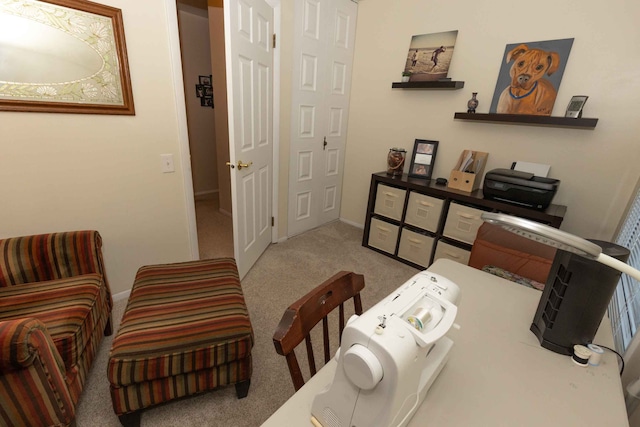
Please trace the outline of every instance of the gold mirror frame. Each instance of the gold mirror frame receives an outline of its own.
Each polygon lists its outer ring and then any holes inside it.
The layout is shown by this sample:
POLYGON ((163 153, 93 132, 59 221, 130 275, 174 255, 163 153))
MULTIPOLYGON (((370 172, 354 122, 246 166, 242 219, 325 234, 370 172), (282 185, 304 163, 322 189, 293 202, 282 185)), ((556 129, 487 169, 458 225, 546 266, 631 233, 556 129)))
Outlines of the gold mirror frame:
MULTIPOLYGON (((8 81, 2 77, 12 73, 0 67, 0 111, 43 112, 128 115, 135 115, 132 90, 127 56, 122 13, 120 9, 83 0, 0 0, 0 18, 11 19, 15 22, 40 26, 45 25, 43 33, 54 31, 60 32, 62 37, 72 37, 69 44, 81 47, 90 52, 100 66, 87 75, 53 82, 8 81)), ((79 52, 58 52, 56 57, 72 57, 79 52)), ((56 55, 56 52, 47 51, 45 56, 56 55)), ((42 67, 46 70, 50 64, 42 63, 42 67)), ((6 54, 12 47, 5 45, 6 54)), ((0 39, 0 54, 4 48, 0 39)))

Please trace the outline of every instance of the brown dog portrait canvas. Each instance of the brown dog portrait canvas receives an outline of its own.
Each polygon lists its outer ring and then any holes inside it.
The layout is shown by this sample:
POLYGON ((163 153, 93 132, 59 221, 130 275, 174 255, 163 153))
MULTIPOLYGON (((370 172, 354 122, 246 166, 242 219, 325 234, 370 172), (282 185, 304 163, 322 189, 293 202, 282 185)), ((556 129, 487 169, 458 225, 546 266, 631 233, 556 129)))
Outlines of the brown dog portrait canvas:
POLYGON ((490 113, 538 115, 551 116, 557 93, 574 39, 567 39, 522 43, 507 44, 505 51, 492 102, 490 108, 490 113))

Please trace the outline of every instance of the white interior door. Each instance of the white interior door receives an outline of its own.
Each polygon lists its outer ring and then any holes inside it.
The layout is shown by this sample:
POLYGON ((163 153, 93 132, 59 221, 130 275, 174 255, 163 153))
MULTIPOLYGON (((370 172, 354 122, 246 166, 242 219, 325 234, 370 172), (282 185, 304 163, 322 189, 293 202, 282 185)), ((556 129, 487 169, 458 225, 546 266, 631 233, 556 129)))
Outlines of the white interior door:
POLYGON ((292 236, 339 218, 344 158, 357 12, 357 4, 350 0, 302 0, 295 2, 294 25, 292 116, 289 188, 288 235, 292 236))
POLYGON ((234 252, 241 279, 245 275, 271 242, 273 171, 272 103, 273 95, 273 55, 272 48, 273 24, 273 9, 263 0, 224 0, 227 83, 227 98, 229 113, 229 135, 231 172, 232 211, 234 238, 234 252))

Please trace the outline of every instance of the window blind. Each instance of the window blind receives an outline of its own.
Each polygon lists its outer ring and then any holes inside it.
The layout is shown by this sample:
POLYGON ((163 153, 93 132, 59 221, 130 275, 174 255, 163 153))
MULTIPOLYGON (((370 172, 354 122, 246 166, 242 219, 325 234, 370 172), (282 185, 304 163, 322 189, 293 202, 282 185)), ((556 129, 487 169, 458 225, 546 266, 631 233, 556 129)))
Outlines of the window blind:
MULTIPOLYGON (((615 345, 617 350, 622 353, 627 349, 640 324, 640 282, 627 275, 623 274, 612 298, 609 308, 609 314, 611 319, 615 345)), ((616 239, 616 243, 631 250, 628 264, 635 268, 640 270, 640 190, 639 190, 627 215, 616 239)))

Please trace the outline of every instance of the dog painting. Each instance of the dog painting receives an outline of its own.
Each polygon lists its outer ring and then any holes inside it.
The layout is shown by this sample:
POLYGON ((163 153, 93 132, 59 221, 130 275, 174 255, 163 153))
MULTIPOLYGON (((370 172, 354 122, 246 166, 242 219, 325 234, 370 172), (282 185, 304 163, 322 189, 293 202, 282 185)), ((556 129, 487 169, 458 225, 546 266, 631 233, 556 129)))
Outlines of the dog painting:
POLYGON ((506 47, 498 80, 490 109, 490 113, 507 114, 540 115, 551 116, 558 89, 574 38, 548 41, 510 44, 506 47))

